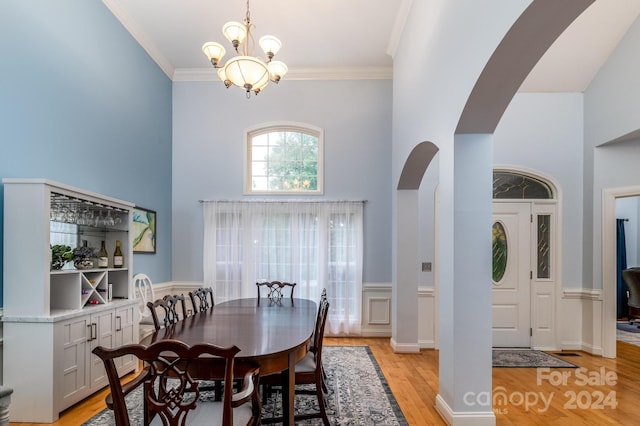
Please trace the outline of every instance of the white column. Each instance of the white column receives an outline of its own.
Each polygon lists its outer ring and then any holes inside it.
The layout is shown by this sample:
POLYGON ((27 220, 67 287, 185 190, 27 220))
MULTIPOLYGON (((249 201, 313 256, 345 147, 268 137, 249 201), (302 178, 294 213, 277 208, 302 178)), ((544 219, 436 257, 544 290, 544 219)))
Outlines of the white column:
POLYGON ((417 190, 397 190, 397 228, 395 271, 394 285, 392 289, 392 335, 391 344, 394 352, 419 352, 418 335, 418 276, 420 269, 419 259, 418 232, 419 199, 417 190))
POLYGON ((492 410, 491 301, 491 231, 492 209, 492 135, 456 135, 454 146, 440 151, 441 176, 440 183, 441 208, 440 215, 440 284, 439 288, 440 316, 439 392, 436 402, 437 409, 451 425, 495 426, 495 416, 492 410))

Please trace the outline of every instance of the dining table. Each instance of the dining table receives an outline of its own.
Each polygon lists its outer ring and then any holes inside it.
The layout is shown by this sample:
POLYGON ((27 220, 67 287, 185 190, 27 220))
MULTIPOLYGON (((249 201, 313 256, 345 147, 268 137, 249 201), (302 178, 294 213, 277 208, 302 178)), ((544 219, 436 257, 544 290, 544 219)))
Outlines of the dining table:
POLYGON ((236 345, 240 350, 235 359, 236 364, 250 363, 259 365, 261 375, 281 374, 283 393, 282 391, 283 424, 294 425, 295 377, 295 364, 307 354, 310 345, 317 313, 317 302, 305 299, 284 298, 268 299, 248 298, 231 300, 216 304, 211 308, 189 316, 174 324, 156 331, 145 340, 150 343, 166 339, 175 339, 191 346, 198 343, 209 343, 224 347, 236 345))

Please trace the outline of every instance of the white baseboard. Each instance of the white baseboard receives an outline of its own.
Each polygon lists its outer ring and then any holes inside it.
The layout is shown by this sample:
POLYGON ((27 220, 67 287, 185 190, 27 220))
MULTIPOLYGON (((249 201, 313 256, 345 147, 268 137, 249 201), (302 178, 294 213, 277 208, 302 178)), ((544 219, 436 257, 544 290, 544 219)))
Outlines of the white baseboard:
POLYGON ((434 349, 436 348, 435 341, 433 340, 420 340, 419 339, 418 344, 421 349, 434 349))
POLYGON ((390 330, 368 330, 363 328, 361 331, 360 336, 363 337, 391 337, 391 333, 390 330))
POLYGON ((596 346, 584 343, 580 349, 593 355, 597 355, 602 356, 603 354, 603 348, 600 346, 596 346))
POLYGON ((418 344, 399 344, 394 340, 396 339, 391 338, 390 340, 390 344, 392 348, 395 353, 417 353, 421 350, 418 344))
POLYGON ((453 411, 439 394, 436 397, 436 403, 435 408, 448 425, 455 426, 496 426, 496 421, 495 415, 492 411, 486 412, 459 412, 457 413, 453 411))
POLYGON ((583 350, 583 343, 580 341, 563 341, 562 343, 561 341, 561 346, 562 350, 583 350))

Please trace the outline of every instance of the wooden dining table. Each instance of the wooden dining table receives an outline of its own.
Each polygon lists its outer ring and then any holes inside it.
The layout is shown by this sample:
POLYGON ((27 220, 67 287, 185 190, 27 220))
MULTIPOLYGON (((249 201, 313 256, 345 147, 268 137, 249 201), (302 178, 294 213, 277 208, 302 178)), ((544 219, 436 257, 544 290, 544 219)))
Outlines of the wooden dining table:
POLYGON ((150 343, 165 339, 177 339, 189 345, 203 342, 225 347, 236 345, 242 350, 236 355, 236 363, 253 363, 260 366, 260 375, 281 374, 283 386, 283 424, 294 425, 294 412, 295 364, 304 357, 308 350, 312 336, 317 313, 317 304, 312 300, 283 298, 275 302, 263 297, 259 304, 257 298, 232 300, 215 305, 210 309, 188 317, 172 325, 157 331, 146 340, 150 343))

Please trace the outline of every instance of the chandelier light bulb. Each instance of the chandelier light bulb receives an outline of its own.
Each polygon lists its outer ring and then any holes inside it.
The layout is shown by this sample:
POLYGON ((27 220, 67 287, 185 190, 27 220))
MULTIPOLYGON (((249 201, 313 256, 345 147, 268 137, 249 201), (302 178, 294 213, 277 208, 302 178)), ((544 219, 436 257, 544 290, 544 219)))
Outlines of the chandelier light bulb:
POLYGON ((222 30, 223 34, 236 50, 237 51, 238 47, 245 39, 247 35, 247 30, 244 24, 234 21, 230 21, 224 25, 222 30))
POLYGON ((271 81, 278 83, 283 76, 288 72, 288 68, 284 62, 278 61, 272 61, 268 63, 268 67, 271 81))
POLYGON ((282 45, 279 39, 274 36, 268 35, 264 35, 266 36, 261 37, 259 41, 260 46, 269 59, 273 58, 279 51, 282 45))
POLYGON ((207 42, 202 46, 202 50, 214 67, 218 65, 218 64, 224 56, 226 52, 223 46, 218 43, 212 42, 207 42))

